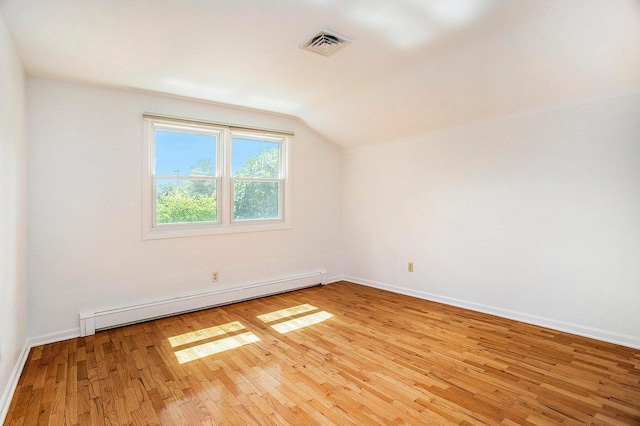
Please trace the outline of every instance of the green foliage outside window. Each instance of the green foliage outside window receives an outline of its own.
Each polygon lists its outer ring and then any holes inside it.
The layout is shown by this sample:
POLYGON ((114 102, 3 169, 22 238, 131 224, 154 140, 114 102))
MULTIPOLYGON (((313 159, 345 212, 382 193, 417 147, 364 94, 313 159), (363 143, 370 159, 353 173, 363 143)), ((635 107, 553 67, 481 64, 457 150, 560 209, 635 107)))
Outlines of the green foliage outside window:
MULTIPOLYGON (((165 179, 157 184, 156 222, 160 224, 208 222, 217 220, 216 202, 216 181, 192 179, 186 178, 173 180, 165 179)), ((278 182, 236 180, 234 186, 234 220, 253 219, 278 218, 280 202, 280 186, 278 182)), ((235 178, 277 178, 279 174, 279 154, 278 149, 265 149, 256 156, 249 158, 243 167, 236 173, 235 178)), ((189 176, 211 176, 214 166, 210 160, 201 160, 190 168, 189 176)))
POLYGON ((217 221, 216 202, 216 194, 196 196, 191 195, 179 188, 176 190, 168 192, 158 197, 157 214, 157 223, 180 223, 217 221))
MULTIPOLYGON (((216 221, 217 217, 216 204, 216 181, 189 179, 177 179, 173 181, 165 182, 157 184, 157 196, 156 219, 157 223, 182 223, 216 221)), ((211 160, 201 160, 190 168, 189 176, 210 176, 215 168, 211 160)))
MULTIPOLYGON (((278 182, 270 182, 235 180, 234 185, 234 220, 279 218, 279 197, 280 191, 278 182)), ((235 178, 277 178, 279 174, 279 152, 276 148, 263 150, 258 156, 249 158, 240 171, 236 174, 235 178)))

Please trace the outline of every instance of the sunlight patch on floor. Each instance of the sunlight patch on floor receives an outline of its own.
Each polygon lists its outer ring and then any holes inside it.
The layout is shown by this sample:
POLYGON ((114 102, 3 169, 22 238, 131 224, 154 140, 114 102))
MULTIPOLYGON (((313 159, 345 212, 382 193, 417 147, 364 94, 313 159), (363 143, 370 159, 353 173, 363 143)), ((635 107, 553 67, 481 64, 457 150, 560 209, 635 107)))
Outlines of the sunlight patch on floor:
POLYGON ((270 326, 275 330, 282 334, 320 323, 334 316, 326 311, 322 311, 315 313, 276 324, 270 326))
POLYGON ((248 332, 238 335, 225 338, 186 349, 174 352, 177 358, 179 363, 183 364, 194 360, 203 358, 222 352, 256 342, 260 340, 256 335, 251 332, 248 332))
POLYGON ((168 339, 172 347, 176 347, 220 336, 246 328, 243 324, 237 321, 229 323, 199 330, 171 337, 168 339))
POLYGON ((296 306, 256 316, 261 320, 266 323, 272 322, 281 319, 308 312, 318 309, 314 306, 309 304, 304 304, 296 306))

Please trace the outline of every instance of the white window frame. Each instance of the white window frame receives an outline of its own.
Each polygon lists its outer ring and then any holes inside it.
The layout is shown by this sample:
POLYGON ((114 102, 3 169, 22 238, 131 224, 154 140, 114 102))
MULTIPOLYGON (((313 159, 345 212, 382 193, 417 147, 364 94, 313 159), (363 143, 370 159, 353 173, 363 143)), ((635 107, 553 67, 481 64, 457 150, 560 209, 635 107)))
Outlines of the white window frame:
MULTIPOLYGON (((284 201, 283 194, 285 186, 286 166, 286 151, 285 153, 286 140, 283 136, 278 137, 266 134, 260 134, 255 132, 251 133, 240 131, 230 131, 230 141, 237 137, 240 138, 279 144, 279 172, 277 178, 233 177, 231 173, 229 177, 230 181, 230 200, 234 200, 234 181, 265 182, 276 182, 280 184, 280 201, 279 218, 258 219, 256 220, 246 219, 234 219, 233 208, 231 210, 231 226, 253 225, 252 224, 273 222, 274 223, 282 222, 284 213, 284 201)), ((231 142, 229 160, 231 162, 233 158, 233 151, 231 142)))
POLYGON ((204 121, 144 114, 143 147, 143 240, 233 233, 291 229, 292 223, 291 142, 293 132, 265 130, 204 121), (200 179, 216 181, 217 221, 179 224, 156 224, 156 180, 173 176, 155 176, 155 129, 193 132, 217 136, 216 155, 216 177, 181 177, 185 179, 200 179), (233 220, 233 210, 232 141, 234 136, 280 143, 280 175, 278 179, 253 179, 257 181, 280 181, 280 218, 245 220, 233 220))

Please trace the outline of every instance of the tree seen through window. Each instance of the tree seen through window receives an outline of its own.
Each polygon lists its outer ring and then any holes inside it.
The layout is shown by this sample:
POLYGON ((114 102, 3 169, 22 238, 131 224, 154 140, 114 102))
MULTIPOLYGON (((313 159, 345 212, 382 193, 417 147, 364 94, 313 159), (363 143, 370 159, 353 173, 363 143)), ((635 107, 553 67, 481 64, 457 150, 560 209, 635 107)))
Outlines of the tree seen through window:
MULTIPOLYGON (((196 179, 200 176, 211 176, 216 167, 210 159, 202 160, 191 166, 184 178, 168 179, 157 179, 157 193, 156 222, 162 224, 200 222, 212 222, 217 220, 217 200, 216 181, 196 179)), ((249 158, 234 175, 234 219, 241 220, 276 218, 280 216, 280 182, 276 181, 248 180, 244 179, 259 177, 274 178, 279 176, 279 151, 277 146, 263 149, 258 155, 249 158)))

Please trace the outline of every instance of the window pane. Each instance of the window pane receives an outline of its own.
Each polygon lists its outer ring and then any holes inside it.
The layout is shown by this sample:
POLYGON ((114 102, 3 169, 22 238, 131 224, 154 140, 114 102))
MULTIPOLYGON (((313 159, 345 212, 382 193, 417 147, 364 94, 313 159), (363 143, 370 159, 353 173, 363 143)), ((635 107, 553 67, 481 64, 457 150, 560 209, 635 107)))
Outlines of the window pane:
POLYGON ((237 180, 233 182, 234 200, 234 220, 274 219, 280 218, 280 182, 264 182, 237 180))
POLYGON ((279 178, 280 162, 280 144, 276 142, 270 142, 240 138, 233 138, 232 143, 232 177, 239 177, 268 178, 279 178))
POLYGON ((164 130, 155 130, 155 175, 196 176, 216 176, 215 166, 216 162, 216 136, 164 130))
POLYGON ((183 223, 217 222, 217 196, 215 180, 179 179, 157 179, 156 184, 156 224, 183 223))

